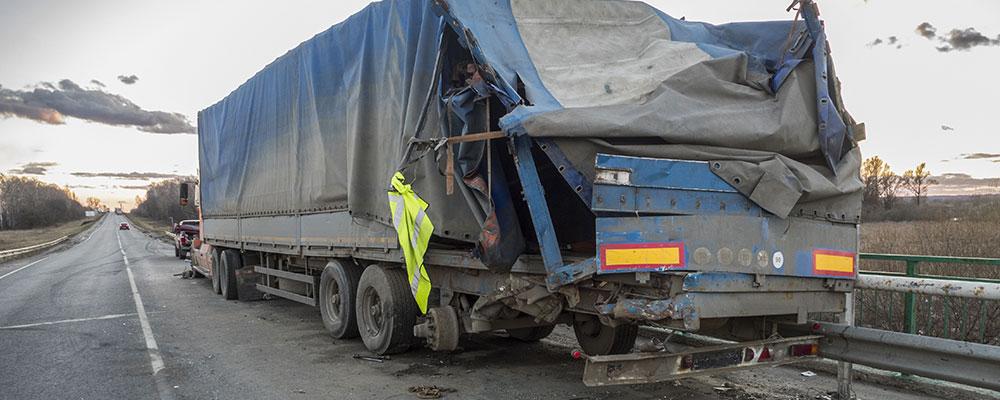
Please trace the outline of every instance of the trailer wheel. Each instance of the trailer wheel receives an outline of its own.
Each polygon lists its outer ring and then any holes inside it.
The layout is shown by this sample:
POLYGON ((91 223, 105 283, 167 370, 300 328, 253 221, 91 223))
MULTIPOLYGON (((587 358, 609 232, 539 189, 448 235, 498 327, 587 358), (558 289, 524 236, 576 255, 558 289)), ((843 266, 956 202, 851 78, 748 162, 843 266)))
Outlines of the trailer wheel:
POLYGON ((634 346, 638 332, 638 325, 632 324, 623 324, 613 327, 602 324, 596 316, 578 314, 574 320, 573 326, 575 335, 583 351, 589 355, 624 354, 630 352, 634 346))
POLYGON ((221 255, 222 263, 221 273, 219 278, 221 293, 226 300, 236 300, 238 297, 237 289, 238 283, 236 277, 236 270, 241 267, 240 255, 234 250, 223 250, 221 255))
POLYGON ((526 328, 506 329, 507 334, 512 338, 525 342, 536 342, 549 336, 555 328, 555 325, 546 325, 544 326, 539 326, 526 328))
POLYGON ((367 349, 378 355, 398 353, 407 350, 413 340, 413 329, 417 312, 417 306, 411 294, 404 271, 398 268, 390 268, 374 265, 365 269, 360 278, 357 293, 356 308, 360 335, 367 349))
POLYGON ((359 336, 355 301, 362 268, 349 261, 332 260, 326 265, 320 277, 319 296, 320 313, 325 327, 334 338, 353 338, 359 336))
POLYGON ((211 255, 211 275, 213 291, 216 294, 221 294, 221 282, 220 278, 222 265, 220 259, 221 258, 218 250, 212 250, 211 255))

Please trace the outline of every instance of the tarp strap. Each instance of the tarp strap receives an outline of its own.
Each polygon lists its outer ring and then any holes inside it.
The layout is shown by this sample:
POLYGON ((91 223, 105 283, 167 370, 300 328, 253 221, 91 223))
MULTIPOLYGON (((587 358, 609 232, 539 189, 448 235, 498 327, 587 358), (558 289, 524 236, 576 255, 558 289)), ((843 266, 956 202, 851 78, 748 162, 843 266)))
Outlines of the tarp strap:
POLYGON ((450 195, 454 193, 454 177, 455 173, 454 160, 454 154, 451 145, 460 143, 495 139, 507 136, 501 131, 491 131, 487 132, 451 137, 447 138, 446 180, 446 194, 450 195))
POLYGON ((400 172, 396 172, 391 181, 392 190, 388 192, 389 207, 392 214, 392 222, 405 259, 408 280, 411 292, 421 312, 425 314, 427 310, 429 297, 432 286, 429 276, 424 265, 424 258, 434 227, 426 212, 428 204, 419 197, 412 189, 411 185, 404 183, 404 175, 400 172))

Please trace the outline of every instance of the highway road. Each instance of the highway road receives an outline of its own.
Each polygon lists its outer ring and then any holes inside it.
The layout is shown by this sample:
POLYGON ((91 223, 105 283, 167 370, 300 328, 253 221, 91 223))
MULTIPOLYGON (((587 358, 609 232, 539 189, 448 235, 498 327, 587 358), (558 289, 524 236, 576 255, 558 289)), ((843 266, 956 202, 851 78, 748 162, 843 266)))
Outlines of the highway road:
MULTIPOLYGON (((804 368, 795 366, 750 371, 650 385, 586 388, 581 384, 582 363, 569 358, 573 334, 560 328, 551 337, 537 344, 525 344, 497 336, 464 339, 461 352, 441 355, 421 348, 380 363, 352 358, 353 354, 368 354, 359 340, 334 340, 325 333, 316 309, 280 299, 249 302, 226 301, 211 292, 209 279, 184 279, 179 276, 188 263, 172 257, 172 248, 135 230, 118 231, 118 224, 127 221, 121 216, 109 215, 66 245, 47 253, 0 264, 0 399, 399 399, 418 398, 408 388, 430 384, 447 389, 444 399, 601 399, 624 398, 653 399, 817 399, 835 388, 834 377, 821 372, 812 378, 800 375, 804 368)), ((860 398, 887 399, 960 398, 926 389, 892 389, 861 383, 855 385, 860 398)))

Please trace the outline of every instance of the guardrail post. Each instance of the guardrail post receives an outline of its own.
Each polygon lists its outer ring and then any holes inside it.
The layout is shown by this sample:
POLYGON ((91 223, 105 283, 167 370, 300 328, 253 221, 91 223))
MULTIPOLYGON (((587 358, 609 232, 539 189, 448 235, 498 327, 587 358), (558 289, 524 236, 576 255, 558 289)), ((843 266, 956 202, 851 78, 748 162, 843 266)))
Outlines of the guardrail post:
MULTIPOLYGON (((915 334, 917 331, 916 316, 916 295, 913 293, 904 293, 904 330, 906 333, 915 334)), ((918 260, 906 260, 906 276, 911 277, 918 277, 917 268, 918 260)))
MULTIPOLYGON (((837 361, 837 390, 839 399, 854 399, 851 388, 852 382, 852 364, 844 361, 837 361)), ((840 322, 854 327, 855 322, 854 293, 846 293, 845 312, 840 317, 840 322)))

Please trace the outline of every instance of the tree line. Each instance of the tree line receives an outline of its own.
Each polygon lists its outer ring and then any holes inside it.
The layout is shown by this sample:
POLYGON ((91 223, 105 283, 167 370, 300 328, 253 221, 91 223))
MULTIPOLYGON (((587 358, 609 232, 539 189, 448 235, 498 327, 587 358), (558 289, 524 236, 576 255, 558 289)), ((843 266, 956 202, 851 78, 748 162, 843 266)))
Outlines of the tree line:
POLYGON ((83 217, 85 209, 78 200, 76 195, 67 188, 63 188, 56 185, 42 182, 34 178, 0 175, 0 229, 31 229, 54 225, 78 219, 83 217))
POLYGON ((887 210, 892 209, 897 203, 898 196, 900 192, 912 194, 915 203, 918 207, 924 198, 926 199, 929 186, 938 183, 930 178, 931 174, 926 167, 926 163, 921 163, 913 169, 907 170, 901 175, 896 174, 886 162, 876 156, 864 160, 861 172, 862 182, 864 186, 864 205, 869 208, 881 208, 887 210))
POLYGON ((180 206, 179 199, 181 182, 192 180, 193 178, 168 180, 151 184, 147 190, 144 198, 137 196, 136 201, 137 206, 131 213, 147 218, 167 222, 172 221, 177 222, 188 219, 197 219, 197 211, 192 202, 185 206, 180 206))

